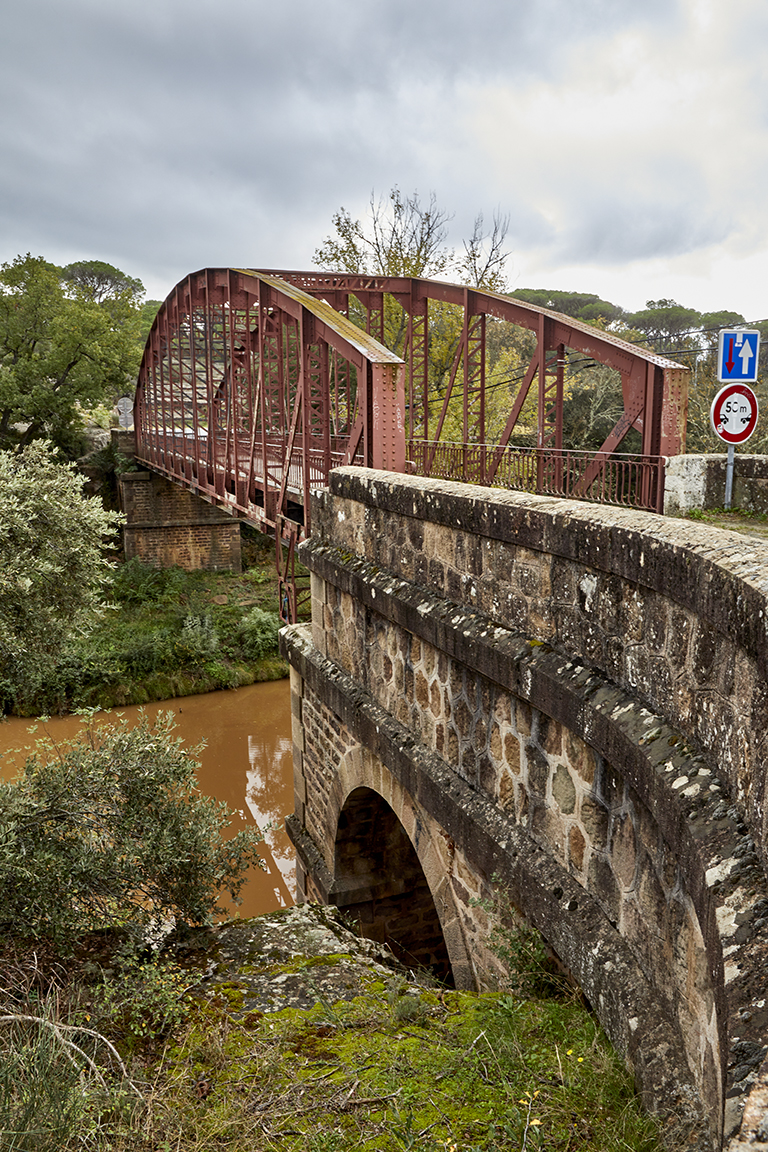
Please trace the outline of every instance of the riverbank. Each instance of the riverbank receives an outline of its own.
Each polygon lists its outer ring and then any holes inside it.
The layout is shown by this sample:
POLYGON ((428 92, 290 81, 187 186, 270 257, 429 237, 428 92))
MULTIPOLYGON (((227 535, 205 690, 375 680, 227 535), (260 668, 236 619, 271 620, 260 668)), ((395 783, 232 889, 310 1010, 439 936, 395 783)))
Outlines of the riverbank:
MULTIPOLYGON (((231 1152, 401 1152, 494 1152, 543 1149, 553 1152, 659 1152, 658 1131, 633 1094, 631 1077, 589 1013, 574 998, 458 993, 398 964, 386 950, 351 933, 333 909, 306 906, 180 936, 158 958, 116 963, 102 939, 83 942, 78 969, 59 990, 59 1005, 70 1004, 67 1038, 87 1046, 96 1066, 72 1081, 69 1131, 58 1130, 56 1148, 92 1147, 127 1152, 225 1147, 231 1152)), ((60 1125, 66 1086, 50 1074, 36 1092, 35 1126, 42 1130, 53 1111, 60 1125)), ((17 1102, 27 1085, 16 1079, 17 1102)))
POLYGON ((104 611, 91 631, 75 638, 56 666, 45 670, 35 694, 15 701, 9 712, 20 717, 63 713, 92 708, 105 709, 181 697, 280 679, 288 675, 288 667, 276 651, 279 626, 277 580, 272 542, 263 538, 247 541, 247 569, 242 575, 202 571, 186 572, 179 568, 157 569, 134 560, 117 565, 110 585, 106 588, 104 611))

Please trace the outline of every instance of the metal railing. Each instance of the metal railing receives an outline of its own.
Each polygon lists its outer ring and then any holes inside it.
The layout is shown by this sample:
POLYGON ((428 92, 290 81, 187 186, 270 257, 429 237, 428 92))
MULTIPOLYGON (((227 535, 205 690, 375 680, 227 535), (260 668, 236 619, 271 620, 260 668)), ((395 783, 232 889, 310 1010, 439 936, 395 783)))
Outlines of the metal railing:
POLYGON ((409 443, 409 467, 413 474, 593 502, 663 512, 665 457, 630 454, 585 452, 526 447, 420 441, 409 443))

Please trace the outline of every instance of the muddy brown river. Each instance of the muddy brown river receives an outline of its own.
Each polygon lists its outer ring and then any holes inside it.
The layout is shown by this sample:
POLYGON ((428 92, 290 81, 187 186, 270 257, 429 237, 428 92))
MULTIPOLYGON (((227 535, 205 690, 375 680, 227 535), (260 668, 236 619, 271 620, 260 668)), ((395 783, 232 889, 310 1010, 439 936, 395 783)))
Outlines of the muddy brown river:
MULTIPOLYGON (((293 808, 290 703, 288 679, 228 691, 216 692, 146 705, 143 709, 151 720, 161 711, 173 711, 177 733, 188 747, 206 741, 200 756, 199 784, 202 791, 226 802, 235 814, 229 829, 233 834, 245 826, 257 824, 265 835, 260 851, 268 870, 264 872, 253 869, 242 891, 243 902, 236 910, 240 916, 256 915, 295 903, 294 853, 284 828, 284 818, 293 808)), ((78 716, 53 717, 30 733, 33 720, 13 718, 0 724, 0 776, 10 780, 18 772, 35 740, 46 736, 58 744, 76 737, 82 723, 78 716)), ((140 708, 131 705, 96 717, 125 716, 130 722, 136 718, 140 708)))

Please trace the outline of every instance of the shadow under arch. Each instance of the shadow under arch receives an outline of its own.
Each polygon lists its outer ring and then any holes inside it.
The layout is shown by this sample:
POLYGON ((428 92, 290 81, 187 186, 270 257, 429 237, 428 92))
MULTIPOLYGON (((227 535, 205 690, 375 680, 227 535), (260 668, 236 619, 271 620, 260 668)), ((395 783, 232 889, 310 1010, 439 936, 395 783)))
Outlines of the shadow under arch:
POLYGON ((333 903, 356 921, 363 936, 388 945, 395 956, 407 965, 429 968, 444 983, 453 986, 454 982, 449 955, 435 903, 416 851, 395 812, 379 793, 365 786, 358 786, 349 793, 338 817, 335 845, 333 903))

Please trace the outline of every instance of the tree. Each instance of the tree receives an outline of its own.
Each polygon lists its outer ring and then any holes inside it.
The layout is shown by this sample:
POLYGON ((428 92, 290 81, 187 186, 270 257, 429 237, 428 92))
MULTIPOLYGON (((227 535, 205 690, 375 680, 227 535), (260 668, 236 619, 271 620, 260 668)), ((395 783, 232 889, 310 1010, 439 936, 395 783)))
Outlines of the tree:
MULTIPOLYGON (((599 449, 622 415, 624 408, 621 377, 619 373, 604 365, 592 364, 581 369, 577 368, 569 374, 563 408, 563 447, 583 451, 599 449)), ((638 433, 632 428, 619 449, 623 452, 639 450, 638 433)))
POLYGON ((422 206, 418 192, 406 197, 394 185, 386 201, 371 194, 367 228, 358 220, 354 220, 343 206, 331 217, 337 236, 329 236, 315 252, 314 261, 318 267, 355 274, 364 273, 393 276, 433 277, 443 275, 453 260, 453 250, 446 247, 447 225, 451 217, 437 205, 435 194, 431 192, 427 206, 422 206))
POLYGON ((162 301, 152 300, 145 300, 141 305, 139 309, 139 324, 138 337, 141 353, 143 353, 145 343, 158 312, 162 305, 162 301))
POLYGON ((136 375, 141 354, 137 338, 141 314, 136 302, 140 285, 115 270, 111 291, 107 290, 105 274, 99 280, 100 261, 70 265, 71 275, 42 259, 28 254, 0 267, 0 448, 23 447, 35 439, 46 438, 76 456, 79 445, 73 444, 74 432, 82 425, 80 410, 117 396, 136 375))
POLYGON ((625 316, 625 321, 627 325, 642 332, 657 351, 669 353, 682 350, 698 342, 698 335, 702 327, 702 314, 696 310, 684 307, 670 299, 648 300, 645 309, 625 316))
MULTIPOLYGON (((433 191, 424 206, 417 191, 405 197, 395 185, 386 199, 371 194, 367 221, 355 220, 343 206, 332 218, 335 231, 315 252, 314 263, 323 268, 350 273, 429 278, 442 277, 494 291, 505 289, 505 267, 509 254, 504 247, 510 219, 496 211, 489 229, 481 212, 475 218, 472 235, 463 242, 463 252, 458 258, 447 242, 447 226, 452 216, 438 205, 433 191)), ((431 300, 429 310, 429 382, 436 399, 429 409, 439 411, 461 337, 463 318, 461 306, 431 300)), ((384 296, 384 341, 390 349, 403 356, 407 329, 407 317, 402 307, 390 296, 384 296)), ((458 395, 452 402, 444 427, 446 435, 456 435, 464 420, 456 413, 464 410, 458 395)), ((499 411, 492 422, 503 428, 509 406, 508 391, 492 393, 492 404, 499 411)), ((364 329, 366 325, 366 314, 353 298, 350 302, 350 318, 364 329)), ((492 320, 489 329, 500 323, 492 320)))
POLYGON ((226 805, 200 794, 196 785, 197 761, 172 734, 173 718, 168 712, 151 727, 145 717, 131 729, 125 720, 109 726, 87 727, 80 741, 33 754, 18 782, 0 782, 0 921, 5 932, 29 940, 44 938, 63 946, 89 931, 118 926, 136 932, 151 924, 171 918, 194 924, 206 923, 216 911, 221 890, 236 899, 250 865, 263 866, 255 847, 262 837, 258 830, 247 830, 227 841, 221 836, 231 817, 226 805))
POLYGON ((504 247, 509 226, 509 216, 495 211, 490 230, 486 230, 483 212, 476 216, 471 237, 468 241, 463 241, 464 254, 459 259, 457 265, 460 282, 495 292, 505 292, 507 287, 505 266, 510 254, 504 247))
POLYGON ((556 311, 588 323, 602 321, 608 324, 620 321, 624 315, 623 308, 601 299, 597 294, 540 289, 517 289, 511 295, 529 303, 556 311))
POLYGON ((84 296, 99 304, 111 299, 127 298, 137 304, 144 295, 144 286, 140 280, 129 277, 119 269, 103 261, 92 260, 75 262, 64 267, 61 274, 62 280, 84 296))
POLYGON ((371 194, 367 223, 354 219, 344 206, 331 218, 337 235, 328 237, 314 253, 314 263, 319 267, 341 272, 431 278, 445 276, 473 286, 502 292, 505 284, 504 268, 509 256, 504 247, 509 225, 509 216, 494 212, 490 229, 486 228, 483 212, 476 216, 471 237, 463 242, 464 253, 457 259, 454 250, 447 245, 448 225, 453 216, 437 205, 435 193, 431 191, 427 205, 423 207, 418 191, 405 197, 395 185, 386 199, 371 194))
POLYGON ((18 453, 0 451, 0 715, 15 703, 33 696, 51 664, 57 659, 71 636, 88 625, 100 605, 100 590, 112 567, 103 555, 102 544, 113 537, 119 515, 106 511, 98 497, 84 498, 81 491, 86 478, 76 475, 73 466, 55 462, 46 443, 36 441, 18 453))

